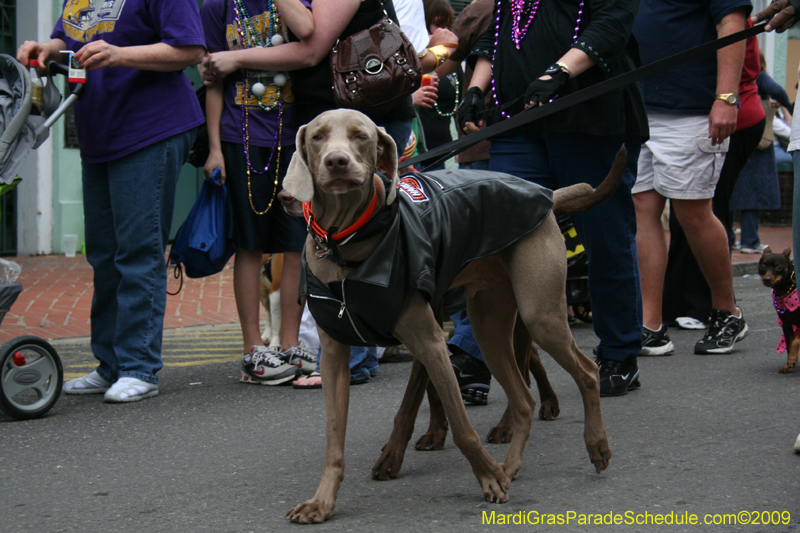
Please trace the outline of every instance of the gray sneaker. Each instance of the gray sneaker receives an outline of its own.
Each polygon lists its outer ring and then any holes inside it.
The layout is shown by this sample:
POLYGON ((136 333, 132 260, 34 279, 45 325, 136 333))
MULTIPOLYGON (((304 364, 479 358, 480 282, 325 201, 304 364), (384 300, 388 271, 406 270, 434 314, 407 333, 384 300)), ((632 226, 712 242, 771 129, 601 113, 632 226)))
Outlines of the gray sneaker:
POLYGON ((316 369, 317 361, 317 351, 309 348, 300 340, 299 344, 280 354, 281 359, 287 363, 298 367, 304 375, 308 375, 316 369))
POLYGON ((299 377, 301 373, 299 369, 295 366, 288 364, 281 360, 280 354, 277 350, 268 348, 264 346, 253 346, 248 353, 243 354, 242 361, 242 369, 244 373, 255 380, 260 384, 267 385, 277 385, 289 382, 299 377))

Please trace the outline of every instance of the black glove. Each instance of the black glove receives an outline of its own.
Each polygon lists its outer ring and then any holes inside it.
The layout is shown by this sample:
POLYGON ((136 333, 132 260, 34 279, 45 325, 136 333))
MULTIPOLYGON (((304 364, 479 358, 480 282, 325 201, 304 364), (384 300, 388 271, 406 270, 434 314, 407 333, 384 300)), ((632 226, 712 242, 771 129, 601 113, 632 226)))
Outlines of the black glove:
POLYGON ((524 105, 535 105, 547 103, 556 96, 557 93, 570 77, 569 73, 565 72, 559 65, 553 64, 545 71, 542 76, 549 76, 552 78, 544 80, 540 78, 532 82, 527 88, 524 99, 524 105))
POLYGON ((484 110, 484 98, 483 91, 477 87, 472 87, 464 93, 457 112, 457 120, 459 128, 462 132, 466 133, 465 128, 467 122, 471 122, 477 125, 484 110))

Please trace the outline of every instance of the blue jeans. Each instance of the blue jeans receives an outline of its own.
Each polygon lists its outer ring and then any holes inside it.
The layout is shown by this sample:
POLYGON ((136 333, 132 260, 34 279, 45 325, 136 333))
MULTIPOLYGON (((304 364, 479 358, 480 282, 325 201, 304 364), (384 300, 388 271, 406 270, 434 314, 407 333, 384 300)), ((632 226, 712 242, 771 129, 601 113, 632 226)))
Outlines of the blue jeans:
POLYGON ((454 333, 448 344, 456 346, 460 348, 465 352, 479 360, 483 361, 482 353, 473 335, 470 320, 464 310, 451 317, 455 326, 454 333))
POLYGON ((587 251, 589 263, 589 286, 594 330, 599 339, 598 356, 608 359, 623 360, 637 357, 641 347, 642 323, 642 303, 636 244, 636 221, 631 189, 636 179, 637 164, 641 143, 640 138, 622 135, 597 136, 572 133, 550 133, 539 135, 522 134, 511 137, 493 138, 490 150, 490 170, 511 174, 553 189, 586 182, 596 188, 608 173, 619 147, 625 142, 628 153, 628 163, 622 182, 612 197, 594 209, 572 216, 573 223, 587 251))
MULTIPOLYGON (((363 347, 351 346, 350 363, 350 367, 351 379, 358 379, 364 377, 368 378, 377 374, 379 370, 379 360, 377 356, 377 348, 373 347, 363 347)), ((321 347, 318 352, 316 371, 320 372, 321 347)))
POLYGON ((758 232, 759 220, 759 210, 741 210, 741 247, 757 249, 761 244, 758 232))
POLYGON ((123 377, 133 377, 149 383, 159 383, 155 373, 162 368, 161 350, 167 286, 165 251, 169 236, 178 177, 194 140, 195 133, 194 129, 151 145, 124 157, 105 163, 82 163, 83 193, 87 259, 94 271, 94 293, 91 312, 91 345, 94 356, 99 360, 98 375, 112 382, 123 377))

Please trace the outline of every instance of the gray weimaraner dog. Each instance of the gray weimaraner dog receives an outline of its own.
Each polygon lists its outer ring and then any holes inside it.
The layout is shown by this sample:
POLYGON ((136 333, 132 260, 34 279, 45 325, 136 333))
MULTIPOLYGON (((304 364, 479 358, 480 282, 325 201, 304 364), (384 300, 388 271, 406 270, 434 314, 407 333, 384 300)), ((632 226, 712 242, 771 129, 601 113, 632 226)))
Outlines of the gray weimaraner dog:
MULTIPOLYGON (((514 358, 512 334, 518 314, 534 341, 572 375, 582 395, 585 413, 584 440, 590 459, 598 473, 606 468, 612 455, 601 415, 597 366, 579 350, 570 332, 565 294, 566 265, 564 241, 550 207, 550 191, 506 175, 492 181, 493 173, 485 173, 491 189, 481 189, 481 202, 493 189, 511 181, 514 188, 502 201, 509 202, 531 190, 541 213, 535 225, 509 244, 483 243, 484 238, 498 238, 483 228, 493 221, 479 220, 479 232, 465 239, 469 245, 495 250, 458 267, 447 281, 449 287, 464 286, 471 323, 489 369, 506 392, 513 436, 504 460, 499 464, 487 453, 469 421, 449 359, 445 339, 431 306, 441 292, 426 292, 422 281, 414 286, 386 330, 360 322, 352 298, 357 293, 359 266, 373 261, 373 251, 381 249, 397 225, 391 220, 403 206, 449 189, 444 180, 446 173, 433 173, 433 180, 403 177, 398 193, 397 156, 395 142, 366 116, 350 109, 325 112, 298 131, 294 156, 284 182, 283 204, 297 215, 297 201, 301 202, 311 229, 305 252, 306 276, 331 295, 315 297, 308 281, 309 302, 319 303, 317 318, 322 349, 321 367, 326 413, 326 450, 321 482, 314 497, 287 512, 290 521, 302 523, 322 522, 332 515, 344 470, 344 448, 349 398, 349 345, 341 341, 370 330, 378 340, 402 342, 425 367, 438 392, 452 430, 454 442, 469 461, 487 502, 507 502, 510 484, 520 470, 523 453, 530 431, 536 400, 524 382, 514 358), (361 227, 390 213, 388 221, 357 239, 349 228, 361 227), (332 330, 327 324, 353 326, 346 335, 332 330), (409 200, 400 201, 399 195, 407 193, 409 200), (386 171, 382 176, 376 173, 376 167, 386 171)), ((552 192, 555 213, 580 212, 601 202, 616 189, 625 166, 626 152, 622 146, 607 180, 595 190, 585 183, 552 192)), ((527 206, 522 218, 503 212, 500 222, 511 232, 536 210, 527 206)), ((367 279, 372 301, 391 288, 369 279, 375 272, 359 273, 367 279)), ((451 254, 447 244, 458 239, 445 230, 436 244, 443 248, 439 256, 451 254)), ((411 263, 419 261, 416 253, 395 255, 411 263)), ((439 272, 425 272, 425 276, 439 279, 439 272)), ((450 173, 459 179, 460 171, 450 173)), ((405 223, 413 230, 415 222, 405 223)))

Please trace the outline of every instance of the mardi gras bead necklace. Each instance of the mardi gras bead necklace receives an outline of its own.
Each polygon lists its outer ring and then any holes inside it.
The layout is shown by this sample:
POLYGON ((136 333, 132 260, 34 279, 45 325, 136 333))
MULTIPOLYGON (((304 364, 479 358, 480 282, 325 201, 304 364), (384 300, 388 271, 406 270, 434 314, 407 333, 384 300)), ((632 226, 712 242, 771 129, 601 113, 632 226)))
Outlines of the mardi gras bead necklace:
MULTIPOLYGON (((540 0, 536 0, 532 8, 528 20, 523 28, 519 27, 523 16, 526 0, 510 0, 512 11, 512 33, 511 38, 518 50, 523 39, 527 34, 528 29, 534 18, 539 6, 540 0)), ((498 2, 496 12, 495 35, 494 50, 492 60, 491 88, 494 102, 497 107, 500 108, 500 103, 497 88, 497 83, 494 69, 496 63, 501 21, 502 9, 502 2, 498 2)), ((573 43, 577 41, 584 7, 584 0, 581 0, 578 7, 578 12, 573 35, 573 43)), ((503 118, 509 118, 511 115, 501 110, 500 113, 503 118)))
POLYGON ((459 90, 460 86, 458 76, 454 73, 447 76, 453 80, 455 91, 455 98, 453 110, 449 112, 442 112, 438 106, 438 102, 434 103, 434 109, 437 114, 443 117, 452 117, 456 112, 458 108, 459 104, 459 90))
POLYGON ((538 10, 540 0, 536 0, 530 10, 528 19, 523 28, 520 28, 521 21, 527 4, 526 0, 511 0, 512 20, 512 39, 518 51, 519 50, 522 39, 526 36, 529 26, 534 19, 538 10))
MULTIPOLYGON (((279 183, 279 174, 282 139, 283 86, 288 80, 285 74, 277 73, 273 79, 276 89, 273 102, 268 105, 263 103, 262 98, 266 92, 266 88, 258 75, 258 81, 250 87, 250 71, 243 69, 241 110, 242 116, 242 132, 246 166, 249 202, 252 210, 258 215, 262 215, 268 212, 274 203, 279 183), (248 102, 251 92, 261 109, 268 112, 278 108, 278 125, 267 165, 261 170, 254 168, 251 162, 249 151, 249 115, 248 102), (265 210, 260 211, 254 206, 251 182, 251 172, 258 174, 266 174, 269 170, 277 151, 277 155, 272 197, 265 210)), ((257 31, 243 0, 232 0, 234 7, 234 25, 240 38, 243 48, 278 46, 284 42, 281 32, 281 16, 272 0, 267 0, 267 7, 268 19, 265 30, 266 44, 261 34, 257 31)))

